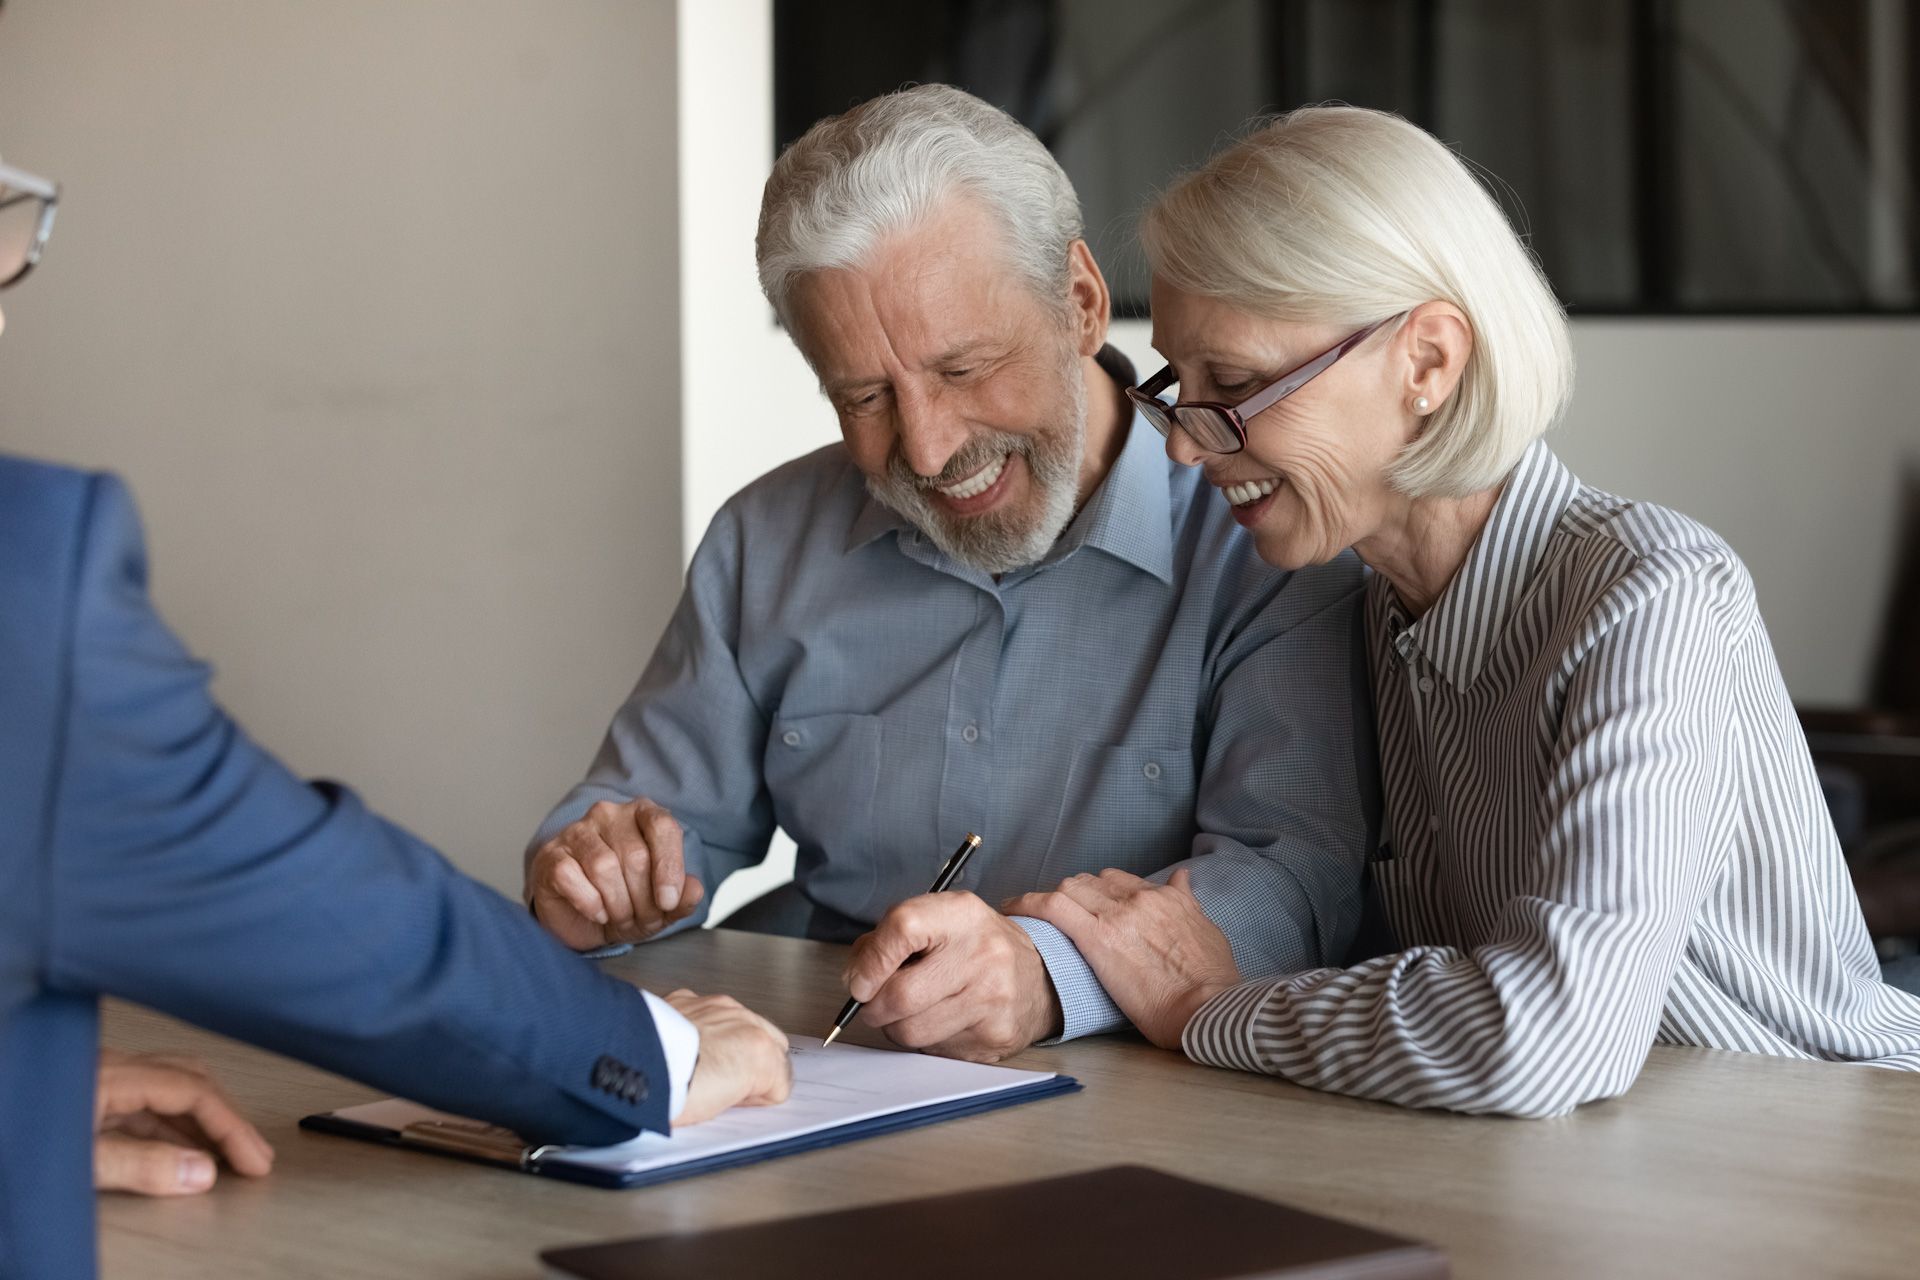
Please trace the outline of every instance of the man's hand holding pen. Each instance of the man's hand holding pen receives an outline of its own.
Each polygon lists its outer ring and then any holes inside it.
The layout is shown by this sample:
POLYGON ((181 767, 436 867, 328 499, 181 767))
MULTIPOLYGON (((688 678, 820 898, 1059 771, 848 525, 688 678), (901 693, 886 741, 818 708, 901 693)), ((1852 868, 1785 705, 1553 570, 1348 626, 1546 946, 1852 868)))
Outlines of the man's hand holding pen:
POLYGON ((949 1057, 993 1063, 1059 1031, 1061 1015, 1059 1002, 1041 957, 1025 930, 969 892, 928 893, 895 906, 872 931, 858 940, 843 978, 853 998, 867 1002, 861 1020, 882 1030, 896 1044, 949 1057))

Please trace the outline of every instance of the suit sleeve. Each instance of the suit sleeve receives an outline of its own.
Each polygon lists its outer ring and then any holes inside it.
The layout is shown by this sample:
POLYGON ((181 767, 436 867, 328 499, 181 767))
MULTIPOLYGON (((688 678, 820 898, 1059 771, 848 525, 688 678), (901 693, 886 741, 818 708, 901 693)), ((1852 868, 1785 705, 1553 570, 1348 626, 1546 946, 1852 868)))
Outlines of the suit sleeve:
POLYGON ((428 846, 367 810, 353 793, 331 783, 305 784, 249 739, 209 696, 207 667, 192 659, 151 606, 138 521, 124 487, 107 476, 94 480, 75 598, 64 734, 55 800, 48 984, 60 990, 115 994, 454 1113, 500 1122, 532 1140, 603 1145, 669 1126, 672 1083, 643 994, 594 970, 551 940, 518 906, 457 871, 428 846))

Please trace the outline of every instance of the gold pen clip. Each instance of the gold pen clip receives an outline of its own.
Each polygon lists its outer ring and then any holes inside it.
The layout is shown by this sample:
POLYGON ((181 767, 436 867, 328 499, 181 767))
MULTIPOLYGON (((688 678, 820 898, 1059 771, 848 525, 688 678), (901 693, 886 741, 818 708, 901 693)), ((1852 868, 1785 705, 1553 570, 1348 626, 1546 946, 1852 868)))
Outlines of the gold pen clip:
POLYGON ((528 1167, 532 1152, 518 1135, 507 1129, 477 1121, 448 1119, 415 1121, 404 1126, 403 1133, 408 1140, 433 1149, 523 1169, 528 1167))

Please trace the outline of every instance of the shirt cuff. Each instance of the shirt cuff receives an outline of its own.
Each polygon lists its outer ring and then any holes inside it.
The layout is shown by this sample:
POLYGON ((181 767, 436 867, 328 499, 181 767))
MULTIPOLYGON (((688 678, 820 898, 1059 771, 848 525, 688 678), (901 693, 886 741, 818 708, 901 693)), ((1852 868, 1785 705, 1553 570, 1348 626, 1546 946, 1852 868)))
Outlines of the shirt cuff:
POLYGON ((1232 988, 1217 995, 1201 1007, 1190 1020, 1182 1035, 1182 1049, 1190 1059, 1208 1065, 1258 1073, 1265 1071, 1254 1041, 1254 1033, 1261 1012, 1278 984, 1270 978, 1232 988))
POLYGON ((699 1054, 700 1034, 696 1026, 665 1001, 651 993, 643 991, 661 1046, 671 1084, 668 1120, 670 1124, 682 1113, 699 1054))
POLYGON ((1088 963, 1067 936, 1050 923, 1034 918, 1012 915, 1011 920, 1026 931, 1038 950, 1061 1005, 1063 1021, 1061 1035, 1039 1043, 1054 1044, 1084 1036, 1110 1032, 1129 1026, 1129 1021, 1107 994, 1088 963))

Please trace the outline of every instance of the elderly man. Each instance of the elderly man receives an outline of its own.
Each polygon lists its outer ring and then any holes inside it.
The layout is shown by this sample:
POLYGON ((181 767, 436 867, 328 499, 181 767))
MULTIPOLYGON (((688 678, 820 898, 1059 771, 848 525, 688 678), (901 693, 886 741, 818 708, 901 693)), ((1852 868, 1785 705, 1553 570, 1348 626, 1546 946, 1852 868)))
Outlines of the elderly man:
POLYGON ((1072 1037, 1127 1025, 1072 945, 1054 927, 988 905, 1080 872, 1112 867, 1166 877, 1185 866, 1202 907, 1230 938, 1242 973, 1272 974, 1339 958, 1355 928, 1376 783, 1358 652, 1358 565, 1350 558, 1291 574, 1269 570, 1198 475, 1173 466, 1122 395, 1134 373, 1106 343, 1110 299, 1066 175, 1033 135, 1003 113, 952 87, 926 86, 882 97, 817 125, 781 156, 765 189, 757 248, 762 286, 837 410, 845 440, 771 471, 724 505, 695 556, 677 613, 586 777, 543 822, 529 849, 527 898, 540 922, 577 949, 662 936, 703 916, 706 886, 763 857, 776 824, 799 844, 795 884, 746 912, 755 926, 845 942, 868 930, 851 983, 870 1021, 902 1045, 990 1061, 1048 1036, 1072 1037), (967 831, 985 837, 957 893, 915 898, 967 831))

